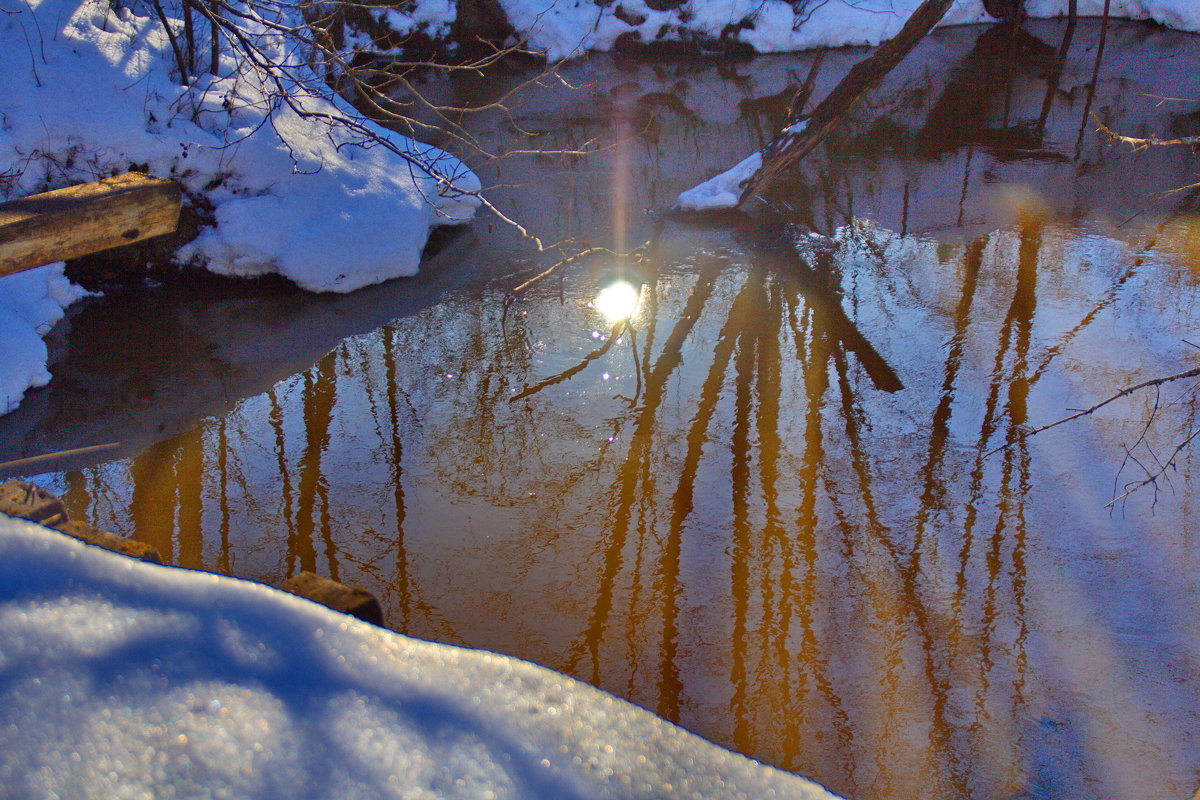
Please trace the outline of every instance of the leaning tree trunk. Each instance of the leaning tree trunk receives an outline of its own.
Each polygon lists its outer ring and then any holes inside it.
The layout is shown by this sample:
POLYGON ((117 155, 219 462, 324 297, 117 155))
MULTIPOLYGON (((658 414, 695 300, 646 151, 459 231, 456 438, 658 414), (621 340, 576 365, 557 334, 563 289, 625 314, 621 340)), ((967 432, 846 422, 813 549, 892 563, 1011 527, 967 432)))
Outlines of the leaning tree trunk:
POLYGON ((793 116, 789 117, 783 130, 763 152, 762 165, 748 180, 738 200, 739 207, 760 193, 782 173, 802 159, 839 125, 853 107, 866 93, 875 88, 892 69, 899 64, 948 11, 954 0, 924 0, 894 37, 881 44, 871 56, 855 65, 846 76, 816 107, 806 119, 800 117, 800 110, 793 103, 793 116))

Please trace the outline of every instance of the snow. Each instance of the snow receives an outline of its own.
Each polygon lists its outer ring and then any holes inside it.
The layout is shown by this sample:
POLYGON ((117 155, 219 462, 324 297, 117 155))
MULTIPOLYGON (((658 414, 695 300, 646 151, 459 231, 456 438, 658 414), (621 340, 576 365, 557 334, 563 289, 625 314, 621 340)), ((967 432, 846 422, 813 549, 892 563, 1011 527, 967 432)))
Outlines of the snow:
MULTIPOLYGON (((642 0, 619 0, 601 6, 590 0, 561 0, 548 4, 541 0, 499 0, 514 27, 532 49, 544 52, 551 61, 577 56, 589 50, 611 51, 621 36, 631 36, 642 42, 728 39, 748 45, 758 53, 788 52, 812 48, 878 44, 896 33, 921 0, 837 0, 798 2, 791 0, 719 0, 702 3, 685 3, 678 9, 655 11, 642 0)), ((1192 0, 1111 0, 1110 16, 1152 21, 1184 30, 1200 32, 1200 4, 1192 0)), ((940 24, 955 25, 993 22, 980 0, 957 0, 940 24)), ((1027 9, 1031 17, 1065 16, 1068 0, 1028 0, 1027 9)), ((1078 9, 1082 16, 1101 16, 1104 0, 1079 0, 1078 9)))
POLYGON ((469 220, 478 201, 467 193, 478 189, 478 181, 456 158, 369 123, 363 125, 399 153, 310 115, 358 116, 343 103, 319 96, 324 85, 285 43, 259 29, 266 53, 290 65, 297 78, 288 88, 292 104, 278 102, 268 81, 225 57, 215 77, 205 73, 190 90, 173 79, 169 43, 160 23, 150 14, 111 8, 107 0, 32 0, 0 18, 0 75, 0 166, 9 167, 0 186, 9 198, 142 166, 152 174, 175 179, 213 205, 218 225, 207 229, 181 254, 223 274, 252 276, 276 271, 308 290, 343 292, 414 272, 430 226, 469 220), (452 179, 457 191, 449 191, 419 165, 428 165, 452 179))
POLYGON ((6 798, 264 797, 579 798, 693 797, 834 799, 817 784, 730 753, 602 691, 512 657, 415 640, 374 627, 265 586, 194 571, 150 565, 105 552, 26 522, 0 516, 0 785, 6 798))
MULTIPOLYGON (((268 82, 224 57, 215 76, 204 74, 190 90, 171 77, 170 44, 157 18, 123 7, 113 10, 107 0, 29 0, 0 16, 0 201, 139 168, 180 182, 194 196, 211 205, 218 224, 205 230, 178 255, 220 274, 244 276, 279 273, 309 291, 345 292, 415 272, 431 226, 462 223, 474 214, 478 181, 457 158, 367 122, 362 125, 375 142, 302 114, 356 116, 345 104, 313 92, 322 83, 284 43, 265 34, 258 40, 269 54, 290 65, 298 81, 288 87, 293 104, 273 102, 268 82), (440 172, 451 184, 436 180, 429 171, 440 172)), ((0 415, 13 410, 28 388, 47 384, 46 347, 40 338, 80 290, 68 289, 59 267, 4 279, 0 293, 0 415)))
POLYGON ((423 32, 435 38, 448 36, 457 15, 457 4, 451 0, 424 0, 424 1, 400 8, 385 8, 380 13, 381 17, 394 32, 402 36, 406 36, 418 32, 423 32))
MULTIPOLYGON (((376 9, 364 6, 356 10, 360 13, 369 13, 377 28, 390 32, 389 39, 403 41, 414 35, 423 35, 435 40, 450 37, 457 16, 457 0, 419 0, 419 2, 402 3, 397 7, 383 7, 376 9)), ((356 50, 379 51, 379 44, 376 40, 379 31, 367 31, 359 29, 352 24, 346 27, 344 31, 346 38, 342 49, 351 52, 356 50)))
POLYGON ((64 315, 67 307, 89 293, 71 282, 63 275, 64 263, 57 262, 34 269, 0 278, 0 414, 8 413, 17 407, 27 389, 46 385, 51 377, 47 367, 47 350, 43 338, 64 315))
MULTIPOLYGON (((1200 4, 1192 0, 1111 0, 1109 13, 1111 17, 1153 21, 1169 27, 1187 31, 1200 32, 1200 4)), ((1066 17, 1066 0, 1027 0, 1026 6, 1029 16, 1038 18, 1066 17)), ((1104 0, 1078 0, 1078 13, 1082 16, 1101 17, 1104 11, 1104 0)))
POLYGON ((744 185, 758 170, 762 165, 762 152, 756 152, 735 166, 680 194, 677 199, 678 208, 688 211, 698 211, 723 208, 732 208, 736 205, 744 185))
MULTIPOLYGON (((762 166, 762 151, 753 154, 729 169, 690 189, 679 194, 676 201, 676 208, 686 211, 701 211, 735 207, 746 184, 762 166)), ((802 120, 785 128, 782 133, 797 137, 807 129, 808 120, 802 120)))

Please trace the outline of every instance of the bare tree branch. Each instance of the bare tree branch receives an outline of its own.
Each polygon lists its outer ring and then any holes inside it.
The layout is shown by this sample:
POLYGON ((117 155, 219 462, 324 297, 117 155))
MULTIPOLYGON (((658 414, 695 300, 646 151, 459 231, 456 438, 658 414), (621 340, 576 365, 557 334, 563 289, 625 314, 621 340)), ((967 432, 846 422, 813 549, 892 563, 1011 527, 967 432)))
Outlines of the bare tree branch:
POLYGON ((1091 414, 1107 405, 1142 389, 1159 386, 1179 380, 1196 377, 1200 377, 1200 366, 1171 375, 1145 381, 1125 388, 1104 400, 1088 408, 1080 410, 1072 414, 1045 425, 1032 429, 1020 432, 1019 436, 1008 442, 988 452, 987 457, 1002 451, 1016 444, 1044 431, 1091 414))
MULTIPOLYGON (((413 175, 424 174, 434 178, 439 197, 472 198, 535 245, 539 253, 548 249, 541 239, 493 205, 481 190, 462 186, 466 158, 491 161, 516 155, 584 155, 604 149, 605 143, 593 140, 563 153, 538 148, 502 154, 492 153, 459 122, 463 115, 490 112, 512 115, 507 103, 521 90, 553 81, 564 83, 554 65, 506 90, 501 96, 476 105, 445 104, 430 99, 417 85, 415 77, 428 72, 480 74, 508 57, 529 52, 522 40, 507 46, 491 45, 459 63, 427 58, 407 59, 390 52, 346 50, 342 32, 348 7, 369 14, 380 10, 376 3, 339 2, 335 10, 330 4, 309 0, 148 0, 169 39, 182 84, 203 86, 195 56, 200 37, 207 36, 212 53, 205 66, 212 75, 260 82, 262 95, 252 103, 262 112, 286 108, 301 118, 325 125, 336 146, 384 147, 404 159, 413 175), (418 142, 429 137, 448 139, 464 162, 463 171, 448 172, 439 147, 427 147, 418 142), (411 144, 389 137, 378 124, 406 134, 411 144), (186 42, 175 35, 181 18, 186 42), (189 24, 197 13, 208 25, 189 24)), ((194 93, 181 95, 178 105, 193 104, 192 117, 215 112, 194 93)), ((240 98, 235 91, 225 98, 224 111, 235 111, 240 98)))
POLYGON ((1172 468, 1179 453, 1193 441, 1200 433, 1200 427, 1193 431, 1175 447, 1171 455, 1156 472, 1152 473, 1143 465, 1139 464, 1147 473, 1147 478, 1126 484, 1126 490, 1120 495, 1107 502, 1104 507, 1109 508, 1126 499, 1137 490, 1149 485, 1155 485, 1157 490, 1158 480, 1164 476, 1168 470, 1172 468))
POLYGON ((592 362, 606 354, 629 326, 628 320, 623 320, 613 326, 609 336, 601 346, 585 355, 581 362, 553 376, 543 380, 529 387, 510 398, 509 402, 514 403, 539 392, 548 387, 561 383, 582 371, 592 362))
POLYGON ((166 16, 159 0, 153 0, 152 5, 166 33, 175 58, 182 85, 186 86, 190 85, 188 69, 174 31, 166 16))
POLYGON ((1166 140, 1152 136, 1148 138, 1141 138, 1131 137, 1116 133, 1103 124, 1093 111, 1089 114, 1098 127, 1098 132, 1105 134, 1112 140, 1130 145, 1134 151, 1144 150, 1152 146, 1170 146, 1183 145, 1200 146, 1200 136, 1192 136, 1166 140))

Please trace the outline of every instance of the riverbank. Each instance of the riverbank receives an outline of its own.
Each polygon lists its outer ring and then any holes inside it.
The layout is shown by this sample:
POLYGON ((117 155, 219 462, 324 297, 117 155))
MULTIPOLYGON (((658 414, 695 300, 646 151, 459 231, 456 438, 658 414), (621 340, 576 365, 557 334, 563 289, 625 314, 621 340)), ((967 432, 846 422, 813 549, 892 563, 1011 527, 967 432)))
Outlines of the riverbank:
MULTIPOLYGON (((328 89, 307 62, 270 24, 298 23, 299 17, 245 23, 259 53, 277 66, 268 71, 235 50, 223 50, 211 69, 182 77, 174 66, 174 44, 165 27, 148 12, 99 0, 41 0, 0 16, 0 72, 7 77, 0 88, 0 199, 15 198, 135 169, 176 181, 184 187, 189 216, 206 222, 175 257, 220 274, 249 277, 276 273, 311 291, 344 292, 415 272, 431 227, 462 224, 474 214, 478 181, 457 158, 366 121, 328 89)), ((62 266, 54 265, 33 276, 14 276, 0 280, 0 333, 10 345, 0 351, 0 414, 14 409, 27 389, 47 383, 47 351, 40 338, 82 290, 62 283, 62 266)))
MULTIPOLYGON (((895 34, 922 0, 833 0, 819 3, 790 0, 728 0, 718 3, 692 3, 681 0, 614 0, 602 3, 574 0, 547 4, 538 0, 497 0, 493 3, 473 2, 468 7, 474 21, 482 17, 491 36, 509 36, 493 44, 514 44, 539 54, 551 63, 595 52, 650 48, 694 55, 731 53, 758 54, 789 52, 826 47, 873 46, 895 34)), ((467 32, 457 27, 458 4, 440 0, 416 0, 403 13, 387 8, 374 13, 368 26, 374 35, 361 30, 349 43, 353 49, 402 50, 406 42, 433 40, 453 43, 453 37, 465 38, 467 32)), ((1102 17, 1106 9, 1111 18, 1148 21, 1188 32, 1200 32, 1200 7, 1187 0, 1077 0, 1077 13, 1082 17, 1102 17)), ((983 0, 956 0, 939 26, 995 23, 997 18, 988 13, 983 0)), ((1025 14, 1034 20, 1068 16, 1069 0, 1025 0, 1025 14)), ((1013 3, 996 2, 992 6, 1007 7, 1013 3)))

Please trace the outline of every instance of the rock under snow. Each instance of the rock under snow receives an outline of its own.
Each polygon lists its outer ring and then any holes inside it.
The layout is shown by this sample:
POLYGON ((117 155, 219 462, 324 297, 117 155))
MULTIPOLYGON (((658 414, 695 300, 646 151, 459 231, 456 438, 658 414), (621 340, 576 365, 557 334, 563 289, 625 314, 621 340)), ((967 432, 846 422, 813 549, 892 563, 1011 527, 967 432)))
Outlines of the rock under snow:
POLYGON ((735 207, 745 184, 762 166, 762 152, 755 152, 735 166, 680 194, 677 199, 677 207, 686 211, 699 211, 735 207))

